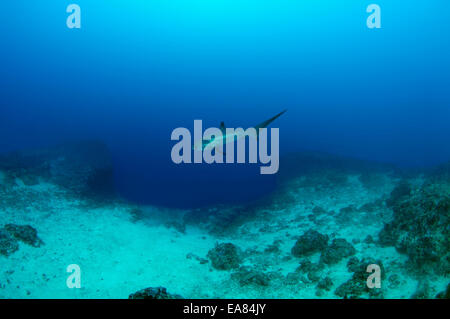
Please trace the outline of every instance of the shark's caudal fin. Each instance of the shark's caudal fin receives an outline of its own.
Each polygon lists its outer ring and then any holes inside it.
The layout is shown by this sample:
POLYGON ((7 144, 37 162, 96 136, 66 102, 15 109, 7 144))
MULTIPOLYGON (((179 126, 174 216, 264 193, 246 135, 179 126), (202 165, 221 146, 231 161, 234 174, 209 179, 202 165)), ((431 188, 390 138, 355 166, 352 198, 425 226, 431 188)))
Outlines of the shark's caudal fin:
POLYGON ((276 119, 286 112, 288 110, 285 110, 283 111, 271 118, 255 126, 255 128, 259 134, 259 130, 260 128, 264 128, 266 127, 276 119))

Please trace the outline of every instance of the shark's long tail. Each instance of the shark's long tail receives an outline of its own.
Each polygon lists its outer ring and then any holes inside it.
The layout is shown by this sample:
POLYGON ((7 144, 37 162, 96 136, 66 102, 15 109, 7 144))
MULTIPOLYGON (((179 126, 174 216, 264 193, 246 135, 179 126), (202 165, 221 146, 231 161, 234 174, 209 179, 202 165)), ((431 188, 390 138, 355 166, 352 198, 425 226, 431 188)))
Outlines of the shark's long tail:
POLYGON ((283 110, 283 111, 271 118, 255 126, 255 128, 257 131, 258 133, 259 129, 260 128, 264 128, 266 127, 276 119, 286 112, 288 110, 283 110))

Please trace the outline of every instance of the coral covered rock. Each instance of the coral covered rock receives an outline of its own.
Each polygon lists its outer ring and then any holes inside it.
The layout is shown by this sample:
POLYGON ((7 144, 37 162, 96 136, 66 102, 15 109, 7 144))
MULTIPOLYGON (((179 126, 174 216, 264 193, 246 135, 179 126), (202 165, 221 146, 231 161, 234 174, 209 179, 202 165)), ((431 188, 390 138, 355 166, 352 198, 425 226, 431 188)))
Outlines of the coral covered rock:
POLYGON ((7 231, 14 237, 18 240, 19 240, 34 247, 38 247, 42 245, 43 241, 39 238, 37 234, 37 230, 32 227, 28 225, 27 225, 6 224, 4 228, 7 231))
POLYGON ((412 190, 411 186, 408 182, 404 181, 403 181, 394 188, 391 193, 389 198, 386 201, 387 206, 395 206, 396 204, 410 195, 412 190))
POLYGON ((326 290, 327 291, 331 290, 333 283, 330 277, 326 277, 319 281, 319 282, 317 286, 318 289, 326 290))
POLYGON ((309 282, 309 281, 306 276, 298 272, 291 272, 287 274, 283 281, 284 284, 287 285, 300 285, 298 284, 309 282))
POLYGON ((208 252, 207 256, 211 261, 212 265, 215 269, 222 270, 228 270, 238 268, 241 260, 240 255, 238 249, 234 244, 230 243, 223 243, 219 244, 216 244, 216 246, 208 252))
POLYGON ((347 241, 341 238, 337 238, 339 239, 334 239, 332 243, 323 251, 321 256, 320 261, 326 264, 333 264, 337 263, 344 258, 354 255, 356 252, 355 248, 347 241))
POLYGON ((437 294, 436 297, 438 299, 450 299, 450 284, 448 284, 445 291, 443 291, 437 294))
POLYGON ((231 278, 238 281, 241 286, 252 285, 263 286, 267 286, 269 285, 270 277, 266 274, 264 273, 248 267, 240 267, 238 271, 233 273, 231 276, 231 278))
POLYGON ((427 272, 432 272, 445 275, 450 273, 450 181, 436 182, 434 179, 433 182, 426 183, 417 191, 401 200, 397 201, 393 207, 393 217, 392 221, 386 224, 379 234, 379 243, 383 246, 394 246, 400 252, 408 255, 412 272, 416 271, 420 273, 427 272))
POLYGON ((367 266, 371 264, 375 264, 380 267, 381 277, 382 281, 385 277, 385 270, 381 261, 382 260, 375 260, 371 258, 365 258, 360 261, 352 257, 349 261, 348 266, 349 270, 353 271, 352 278, 347 281, 339 286, 335 291, 335 295, 345 298, 360 298, 362 294, 366 293, 372 298, 382 298, 382 288, 369 288, 367 285, 367 278, 371 275, 367 270, 367 266))
POLYGON ((327 246, 328 240, 328 236, 320 233, 314 230, 309 230, 303 234, 297 241, 294 246, 291 250, 292 255, 299 257, 310 255, 317 252, 322 251, 327 246))
POLYGON ((19 245, 17 239, 12 236, 8 231, 3 228, 1 229, 0 230, 0 255, 8 256, 10 255, 19 249, 19 245))
POLYGON ((421 279, 423 280, 419 280, 417 287, 415 291, 411 296, 410 299, 429 299, 430 297, 430 286, 428 282, 428 281, 421 279))

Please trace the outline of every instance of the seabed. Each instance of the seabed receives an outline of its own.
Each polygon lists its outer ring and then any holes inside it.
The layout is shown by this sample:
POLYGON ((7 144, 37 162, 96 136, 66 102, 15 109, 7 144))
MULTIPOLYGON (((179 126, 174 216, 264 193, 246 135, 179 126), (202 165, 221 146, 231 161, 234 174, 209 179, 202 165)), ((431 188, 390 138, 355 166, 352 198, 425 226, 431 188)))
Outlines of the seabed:
POLYGON ((60 176, 56 180, 52 175, 60 157, 46 158, 47 168, 41 172, 10 163, 0 166, 0 269, 0 298, 127 298, 132 294, 148 287, 165 287, 164 297, 204 298, 428 298, 443 297, 449 281, 449 203, 450 193, 449 164, 428 170, 405 174, 394 167, 307 153, 300 153, 280 161, 280 174, 284 164, 291 168, 281 175, 278 188, 271 196, 260 201, 234 206, 220 205, 190 210, 179 210, 150 206, 137 206, 118 197, 91 196, 96 194, 82 194, 65 185, 60 176), (364 270, 369 263, 382 264, 381 289, 368 289, 364 280, 370 275, 364 270), (81 288, 69 289, 66 282, 69 275, 66 270, 70 264, 78 264, 81 270, 81 288), (15 234, 11 225, 32 227, 15 234))

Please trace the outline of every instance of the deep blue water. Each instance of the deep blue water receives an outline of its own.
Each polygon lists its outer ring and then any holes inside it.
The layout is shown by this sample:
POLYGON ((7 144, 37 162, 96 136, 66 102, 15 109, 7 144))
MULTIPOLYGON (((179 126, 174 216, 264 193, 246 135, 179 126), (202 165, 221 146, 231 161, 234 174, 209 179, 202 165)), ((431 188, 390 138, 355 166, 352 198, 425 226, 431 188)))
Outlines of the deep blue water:
POLYGON ((382 8, 382 29, 372 30, 366 27, 368 1, 353 0, 343 1, 325 0, 305 1, 267 0, 161 1, 100 1, 72 0, 82 8, 82 29, 72 30, 66 27, 68 1, 36 1, 6 0, 0 6, 0 152, 83 139, 101 139, 112 149, 118 190, 128 198, 147 203, 183 206, 195 206, 221 201, 246 200, 270 191, 274 187, 275 176, 259 176, 259 165, 189 165, 177 166, 170 161, 171 131, 178 126, 192 128, 194 119, 202 119, 205 126, 218 126, 221 120, 231 127, 254 125, 287 108, 288 112, 273 124, 280 129, 280 154, 298 150, 315 150, 408 166, 427 166, 450 160, 450 35, 450 2, 446 0, 375 1, 382 8))

